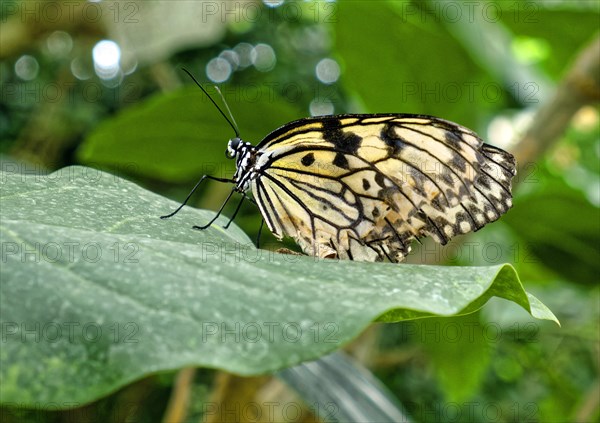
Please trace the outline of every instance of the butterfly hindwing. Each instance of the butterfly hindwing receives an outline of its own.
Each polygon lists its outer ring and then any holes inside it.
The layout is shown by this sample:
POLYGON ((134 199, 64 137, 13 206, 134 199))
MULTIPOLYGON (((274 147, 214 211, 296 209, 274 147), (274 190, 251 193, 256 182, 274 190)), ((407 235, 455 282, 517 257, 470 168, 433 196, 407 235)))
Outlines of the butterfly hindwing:
POLYGON ((252 182, 253 194, 270 229, 277 237, 290 236, 296 240, 306 254, 324 257, 334 257, 373 261, 388 258, 396 263, 405 257, 414 238, 430 236, 443 245, 456 235, 480 229, 484 225, 499 218, 511 205, 510 182, 515 173, 514 157, 503 150, 484 144, 474 132, 451 122, 429 116, 388 114, 384 115, 342 115, 303 119, 281 127, 266 137, 256 148, 258 155, 255 168, 258 175, 252 182))

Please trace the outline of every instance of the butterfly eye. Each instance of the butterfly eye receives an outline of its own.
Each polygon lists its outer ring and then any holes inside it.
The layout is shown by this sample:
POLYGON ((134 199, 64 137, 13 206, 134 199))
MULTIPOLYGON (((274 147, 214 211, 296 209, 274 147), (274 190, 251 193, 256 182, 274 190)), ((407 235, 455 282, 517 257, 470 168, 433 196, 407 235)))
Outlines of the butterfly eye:
POLYGON ((229 140, 228 146, 225 154, 227 158, 232 159, 235 157, 241 141, 241 139, 237 137, 234 138, 229 140))

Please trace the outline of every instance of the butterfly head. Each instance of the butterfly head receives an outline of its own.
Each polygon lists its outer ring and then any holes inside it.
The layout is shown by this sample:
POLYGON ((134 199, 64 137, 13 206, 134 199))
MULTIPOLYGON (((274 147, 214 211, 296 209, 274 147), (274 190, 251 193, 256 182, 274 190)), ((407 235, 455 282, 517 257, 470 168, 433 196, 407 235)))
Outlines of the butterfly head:
POLYGON ((236 165, 237 169, 234 178, 238 187, 242 191, 246 191, 249 187, 250 181, 254 175, 252 168, 256 159, 256 151, 252 144, 244 141, 238 137, 236 137, 229 140, 226 152, 226 156, 231 159, 236 159, 236 165))
POLYGON ((227 158, 233 159, 241 153, 241 147, 242 147, 244 143, 239 137, 236 137, 229 140, 227 148, 226 153, 227 158))

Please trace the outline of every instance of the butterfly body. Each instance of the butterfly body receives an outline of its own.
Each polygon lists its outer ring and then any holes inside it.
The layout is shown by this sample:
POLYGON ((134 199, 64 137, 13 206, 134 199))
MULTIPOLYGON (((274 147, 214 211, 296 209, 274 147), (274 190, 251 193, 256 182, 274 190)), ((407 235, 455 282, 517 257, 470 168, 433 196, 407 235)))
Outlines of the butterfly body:
POLYGON ((429 236, 444 245, 455 235, 477 230, 498 218, 511 207, 511 180, 515 173, 515 160, 509 153, 486 144, 472 131, 454 123, 430 116, 402 114, 370 114, 326 116, 307 118, 289 123, 273 131, 255 147, 237 137, 229 141, 227 155, 236 159, 237 168, 234 178, 237 191, 244 192, 250 190, 270 230, 277 238, 292 237, 306 254, 323 257, 370 261, 388 260, 399 263, 408 253, 412 239, 429 236))

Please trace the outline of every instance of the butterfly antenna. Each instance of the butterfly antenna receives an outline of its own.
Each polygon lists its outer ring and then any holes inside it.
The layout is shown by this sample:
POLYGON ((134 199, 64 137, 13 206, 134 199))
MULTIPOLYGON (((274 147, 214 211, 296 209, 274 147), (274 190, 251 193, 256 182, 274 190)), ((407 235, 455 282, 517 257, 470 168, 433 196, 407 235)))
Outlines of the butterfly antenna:
MULTIPOLYGON (((213 99, 204 88, 188 70, 184 68, 181 69, 185 72, 186 72, 195 83, 204 93, 218 110, 225 119, 227 121, 234 131, 237 137, 239 137, 240 136, 236 126, 231 121, 213 99)), ((227 107, 228 111, 231 113, 229 110, 229 107, 227 107)))
POLYGON ((238 126, 228 105, 228 104, 219 87, 215 85, 214 87, 219 94, 228 112, 231 119, 231 120, 235 126, 236 134, 239 138, 239 131, 237 130, 238 126))

